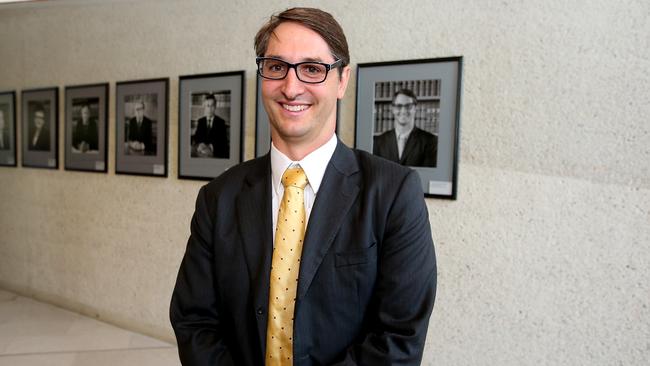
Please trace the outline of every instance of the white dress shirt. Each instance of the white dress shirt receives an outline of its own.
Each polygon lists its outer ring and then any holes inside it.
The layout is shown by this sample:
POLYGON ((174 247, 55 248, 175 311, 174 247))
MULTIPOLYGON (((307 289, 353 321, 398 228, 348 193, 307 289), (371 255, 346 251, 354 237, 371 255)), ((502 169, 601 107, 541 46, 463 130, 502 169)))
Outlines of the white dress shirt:
POLYGON ((37 143, 39 139, 40 133, 42 129, 43 128, 37 128, 32 139, 32 146, 35 146, 37 143))
POLYGON ((398 155, 399 159, 401 159, 403 154, 404 149, 407 141, 414 127, 415 126, 411 126, 411 127, 407 129, 402 129, 398 127, 400 126, 396 126, 395 129, 397 143, 398 149, 398 155))
MULTIPOLYGON (((284 193, 284 187, 281 183, 282 176, 287 168, 291 166, 298 165, 304 170, 308 181, 304 194, 307 224, 309 223, 310 213, 328 164, 336 148, 337 142, 336 134, 334 134, 329 141, 303 158, 301 161, 293 161, 280 151, 272 144, 270 153, 271 163, 272 185, 272 204, 273 232, 274 234, 277 223, 278 209, 284 193)), ((275 235, 273 235, 273 241, 275 241, 275 235)))

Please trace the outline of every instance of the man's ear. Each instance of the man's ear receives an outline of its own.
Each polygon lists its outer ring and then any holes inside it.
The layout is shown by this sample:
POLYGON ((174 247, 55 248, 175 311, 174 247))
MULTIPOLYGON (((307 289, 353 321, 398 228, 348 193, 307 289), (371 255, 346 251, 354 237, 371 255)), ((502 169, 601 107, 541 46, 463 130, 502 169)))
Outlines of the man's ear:
POLYGON ((337 94, 337 99, 342 99, 345 94, 348 84, 351 72, 351 69, 349 65, 341 69, 340 70, 341 73, 339 83, 337 94))

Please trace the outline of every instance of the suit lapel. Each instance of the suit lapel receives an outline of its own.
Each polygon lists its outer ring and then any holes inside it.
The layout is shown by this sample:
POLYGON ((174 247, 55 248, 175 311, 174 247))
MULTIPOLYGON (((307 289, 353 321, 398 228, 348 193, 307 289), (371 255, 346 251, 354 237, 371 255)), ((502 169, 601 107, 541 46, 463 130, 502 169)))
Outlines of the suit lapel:
POLYGON ((396 130, 392 129, 388 131, 388 137, 387 135, 388 142, 387 146, 388 152, 386 158, 393 161, 398 161, 399 157, 397 142, 396 135, 396 130))
MULTIPOLYGON (((243 251, 247 263, 254 308, 262 306, 266 309, 268 305, 269 282, 272 253, 272 239, 270 161, 268 154, 256 162, 246 178, 246 182, 237 201, 237 216, 240 230, 240 234, 243 239, 243 251)), ((265 318, 256 317, 259 338, 262 349, 264 355, 267 322, 265 318)))
POLYGON ((414 127, 407 140, 405 144, 404 150, 401 158, 400 163, 407 166, 406 162, 413 160, 409 159, 410 155, 414 154, 417 156, 416 149, 417 151, 418 131, 417 127, 414 127))
POLYGON ((329 163, 311 212, 305 237, 301 262, 297 294, 297 300, 301 299, 306 293, 320 264, 327 253, 348 211, 354 202, 359 190, 358 185, 351 176, 358 168, 354 153, 339 140, 337 147, 329 163))

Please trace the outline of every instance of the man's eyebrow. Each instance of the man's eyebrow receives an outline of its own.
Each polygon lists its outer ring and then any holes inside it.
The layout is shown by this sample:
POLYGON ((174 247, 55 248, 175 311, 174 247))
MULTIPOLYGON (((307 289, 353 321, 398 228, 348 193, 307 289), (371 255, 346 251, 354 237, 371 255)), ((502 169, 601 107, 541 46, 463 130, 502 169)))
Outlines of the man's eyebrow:
MULTIPOLYGON (((318 57, 304 57, 306 58, 302 58, 300 62, 324 62, 322 58, 318 57)), ((286 61, 284 58, 278 55, 277 55, 269 54, 271 55, 267 55, 264 57, 274 58, 286 61)))

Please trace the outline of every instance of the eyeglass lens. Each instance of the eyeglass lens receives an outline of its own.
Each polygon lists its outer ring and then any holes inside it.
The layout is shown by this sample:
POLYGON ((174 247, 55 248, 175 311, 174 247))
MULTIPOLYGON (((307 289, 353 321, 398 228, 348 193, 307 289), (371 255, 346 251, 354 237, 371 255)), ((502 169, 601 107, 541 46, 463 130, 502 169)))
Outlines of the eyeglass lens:
POLYGON ((414 106, 414 103, 408 103, 404 104, 392 104, 392 106, 396 109, 400 109, 404 108, 405 109, 409 109, 414 106))
POLYGON ((300 63, 293 65, 281 60, 269 59, 263 59, 259 65, 259 69, 262 76, 271 79, 281 79, 285 78, 291 66, 294 66, 298 79, 307 82, 321 82, 325 80, 328 71, 325 65, 317 63, 300 63))

